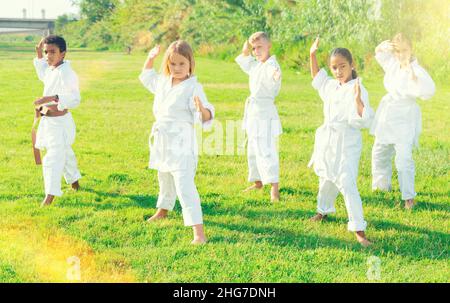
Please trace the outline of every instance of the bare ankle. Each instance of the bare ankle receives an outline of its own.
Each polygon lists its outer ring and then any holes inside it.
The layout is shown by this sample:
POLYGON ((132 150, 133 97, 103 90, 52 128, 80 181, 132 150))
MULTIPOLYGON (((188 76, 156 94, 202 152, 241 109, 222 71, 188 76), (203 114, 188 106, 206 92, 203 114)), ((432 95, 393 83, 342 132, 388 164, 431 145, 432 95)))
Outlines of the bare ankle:
POLYGON ((72 189, 77 190, 79 190, 80 186, 78 180, 76 181, 75 182, 71 184, 72 189))
POLYGON ((160 215, 167 216, 168 212, 168 210, 159 208, 155 214, 156 215, 160 215))
POLYGON ((323 215, 319 213, 318 213, 310 219, 313 221, 321 221, 326 219, 327 217, 327 215, 323 215))
POLYGON ((405 200, 405 206, 403 206, 407 209, 411 209, 414 208, 415 204, 415 203, 414 199, 409 199, 405 200))
POLYGON ((193 231, 194 241, 201 242, 206 242, 206 237, 204 231, 203 224, 192 225, 193 231))
POLYGON ((167 218, 168 212, 168 210, 162 209, 158 209, 154 215, 147 219, 147 222, 150 222, 155 221, 161 219, 167 218))
POLYGON ((47 194, 43 201, 42 200, 41 207, 52 205, 51 204, 53 201, 55 196, 53 195, 47 194))
POLYGON ((356 231, 355 233, 357 240, 362 246, 367 247, 373 244, 369 241, 366 236, 364 231, 356 231))

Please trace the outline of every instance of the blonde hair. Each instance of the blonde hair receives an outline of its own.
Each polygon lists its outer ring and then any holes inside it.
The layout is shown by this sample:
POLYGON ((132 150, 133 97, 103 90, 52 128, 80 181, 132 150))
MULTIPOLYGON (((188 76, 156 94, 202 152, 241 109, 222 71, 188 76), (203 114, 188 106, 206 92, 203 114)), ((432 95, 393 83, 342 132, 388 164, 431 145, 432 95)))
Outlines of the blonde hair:
POLYGON ((170 74, 169 63, 170 65, 170 59, 173 54, 176 53, 184 57, 189 61, 190 65, 189 71, 189 75, 193 75, 195 68, 195 62, 192 49, 190 45, 186 41, 182 40, 178 40, 171 43, 166 51, 162 63, 161 68, 163 75, 169 76, 170 74))
POLYGON ((263 39, 269 42, 270 42, 269 36, 264 32, 260 31, 261 32, 256 32, 252 34, 249 38, 249 42, 250 44, 263 39))
POLYGON ((411 41, 407 36, 402 33, 398 33, 392 38, 392 42, 396 44, 396 45, 400 45, 401 49, 396 49, 396 51, 401 52, 403 51, 404 46, 408 47, 411 53, 411 61, 412 61, 414 57, 413 54, 413 50, 411 41))

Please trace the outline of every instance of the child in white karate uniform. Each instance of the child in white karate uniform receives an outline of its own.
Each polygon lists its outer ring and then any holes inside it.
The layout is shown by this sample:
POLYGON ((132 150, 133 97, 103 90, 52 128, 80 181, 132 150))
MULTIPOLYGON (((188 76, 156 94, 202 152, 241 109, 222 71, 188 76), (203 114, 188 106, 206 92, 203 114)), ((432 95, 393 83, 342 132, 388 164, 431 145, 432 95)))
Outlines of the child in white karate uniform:
POLYGON ((37 58, 34 59, 34 66, 39 79, 44 83, 44 90, 43 97, 35 101, 34 105, 38 108, 46 107, 48 111, 41 119, 37 132, 34 147, 41 150, 46 150, 46 154, 43 160, 43 171, 45 192, 46 196, 40 206, 46 206, 51 204, 55 196, 61 196, 61 178, 63 174, 67 184, 71 184, 73 189, 78 190, 81 176, 77 166, 76 158, 71 146, 74 142, 76 130, 75 123, 69 110, 78 106, 80 102, 80 95, 77 76, 71 67, 69 61, 64 60, 66 53, 66 42, 62 37, 51 35, 42 39, 36 47, 37 58))
POLYGON ((324 69, 319 69, 316 57, 316 53, 319 43, 319 38, 317 38, 310 51, 311 74, 313 78, 312 86, 318 91, 323 102, 324 118, 324 124, 317 129, 315 137, 314 152, 309 165, 314 165, 314 171, 319 177, 319 185, 317 214, 311 220, 320 221, 324 219, 331 213, 335 212, 334 202, 339 192, 343 194, 348 216, 348 230, 355 232, 357 240, 363 247, 372 244, 367 239, 364 232, 367 225, 363 215, 362 203, 357 186, 359 160, 362 148, 362 139, 360 129, 369 127, 374 114, 369 103, 368 93, 357 77, 351 53, 346 48, 337 48, 332 51, 330 59, 330 67, 335 79, 329 77, 324 69))
POLYGON ((199 122, 205 127, 211 126, 214 115, 214 108, 208 101, 201 85, 194 75, 195 63, 192 50, 187 42, 180 40, 172 43, 166 51, 162 65, 162 73, 158 74, 153 68, 153 63, 160 51, 159 45, 152 49, 149 54, 139 78, 142 83, 155 97, 153 105, 153 113, 156 120, 152 127, 150 138, 150 156, 149 167, 158 170, 158 177, 160 189, 157 204, 158 211, 147 221, 151 222, 167 217, 168 211, 173 210, 177 196, 181 204, 184 222, 185 226, 192 226, 194 234, 193 244, 201 244, 206 242, 203 226, 203 221, 199 195, 194 180, 198 159, 198 154, 195 134, 194 123, 199 122))
POLYGON ((421 111, 415 99, 429 100, 435 93, 435 84, 429 75, 418 63, 416 59, 412 57, 412 49, 410 41, 401 34, 397 34, 392 41, 384 41, 375 50, 375 57, 385 72, 384 85, 388 93, 381 101, 370 132, 376 137, 372 151, 372 188, 376 190, 389 191, 391 187, 392 171, 392 158, 395 153, 395 163, 398 173, 398 179, 403 200, 405 200, 405 208, 410 209, 414 206, 416 193, 414 188, 415 168, 412 152, 414 147, 418 146, 418 141, 421 130, 421 111))
POLYGON ((270 55, 271 44, 267 35, 263 32, 256 32, 244 44, 242 54, 235 59, 243 71, 249 75, 250 95, 246 101, 243 123, 243 127, 246 131, 248 141, 247 146, 248 167, 249 171, 248 178, 249 182, 255 183, 244 191, 260 189, 266 184, 271 184, 271 201, 279 201, 279 157, 277 147, 277 139, 282 132, 282 128, 276 107, 274 101, 280 90, 281 84, 281 70, 275 56, 270 55), (254 57, 249 54, 253 51, 254 57))

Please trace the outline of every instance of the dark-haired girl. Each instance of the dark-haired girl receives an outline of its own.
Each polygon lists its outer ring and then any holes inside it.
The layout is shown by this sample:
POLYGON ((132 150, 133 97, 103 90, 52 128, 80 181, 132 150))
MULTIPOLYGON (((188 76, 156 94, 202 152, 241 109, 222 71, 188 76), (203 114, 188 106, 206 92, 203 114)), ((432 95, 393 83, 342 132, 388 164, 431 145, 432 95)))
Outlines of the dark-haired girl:
POLYGON ((368 246, 372 243, 367 240, 364 232, 367 225, 363 215, 362 203, 357 187, 358 165, 362 147, 361 128, 368 128, 374 115, 369 103, 368 93, 357 76, 350 51, 344 48, 337 48, 332 51, 330 58, 330 69, 335 79, 329 77, 324 69, 319 69, 316 56, 319 44, 318 37, 310 49, 310 58, 311 74, 313 79, 312 86, 318 91, 324 106, 324 123, 317 129, 315 137, 314 152, 309 165, 313 165, 315 173, 319 176, 319 185, 317 214, 311 219, 315 221, 322 221, 331 213, 335 212, 334 202, 339 192, 343 195, 348 215, 348 230, 354 232, 359 243, 364 246, 368 246))

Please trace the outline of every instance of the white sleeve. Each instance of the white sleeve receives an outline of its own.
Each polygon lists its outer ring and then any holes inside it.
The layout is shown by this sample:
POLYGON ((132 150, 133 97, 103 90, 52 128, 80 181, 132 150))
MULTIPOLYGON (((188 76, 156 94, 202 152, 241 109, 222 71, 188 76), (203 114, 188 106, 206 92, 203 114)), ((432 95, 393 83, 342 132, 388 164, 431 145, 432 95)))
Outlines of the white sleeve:
POLYGON ((40 58, 34 58, 33 63, 39 80, 44 81, 45 72, 48 67, 48 64, 44 58, 38 59, 40 58))
POLYGON ((194 91, 194 97, 197 96, 199 97, 202 103, 203 107, 204 107, 210 111, 211 115, 211 119, 203 122, 201 120, 201 114, 200 114, 196 111, 195 106, 191 109, 196 112, 194 112, 194 113, 199 121, 197 122, 202 122, 202 123, 202 127, 207 130, 211 128, 212 126, 213 120, 215 116, 215 109, 214 107, 208 100, 201 84, 197 83, 195 88, 194 91))
POLYGON ((378 50, 375 55, 375 58, 380 65, 383 69, 386 72, 391 64, 395 62, 396 59, 394 55, 390 50, 389 47, 389 42, 385 41, 379 45, 378 50))
POLYGON ((322 68, 313 79, 312 84, 313 88, 317 90, 322 99, 322 100, 326 100, 327 94, 327 90, 330 86, 332 83, 332 78, 329 77, 325 69, 322 68))
POLYGON ((351 107, 348 118, 348 123, 352 126, 358 129, 366 128, 370 128, 372 121, 374 117, 374 112, 370 105, 368 92, 361 84, 361 98, 363 102, 364 106, 362 116, 359 115, 357 109, 356 101, 353 99, 354 106, 351 107))
POLYGON ((252 68, 257 65, 257 62, 255 58, 249 55, 250 56, 245 56, 242 54, 239 55, 239 56, 235 58, 235 60, 240 67, 245 73, 249 74, 252 68))
POLYGON ((65 69, 62 73, 62 83, 63 89, 58 95, 59 99, 57 107, 60 112, 66 109, 71 109, 76 107, 80 104, 81 98, 79 88, 79 83, 78 78, 75 72, 71 69, 67 71, 65 69))
POLYGON ((155 95, 156 92, 159 75, 153 68, 151 69, 143 69, 140 75, 139 74, 139 79, 145 88, 155 95))
POLYGON ((427 100, 432 98, 435 93, 436 89, 434 82, 428 73, 419 65, 417 61, 411 62, 411 67, 414 73, 417 78, 417 80, 412 79, 412 78, 408 80, 407 87, 407 91, 415 97, 423 100, 427 100))

